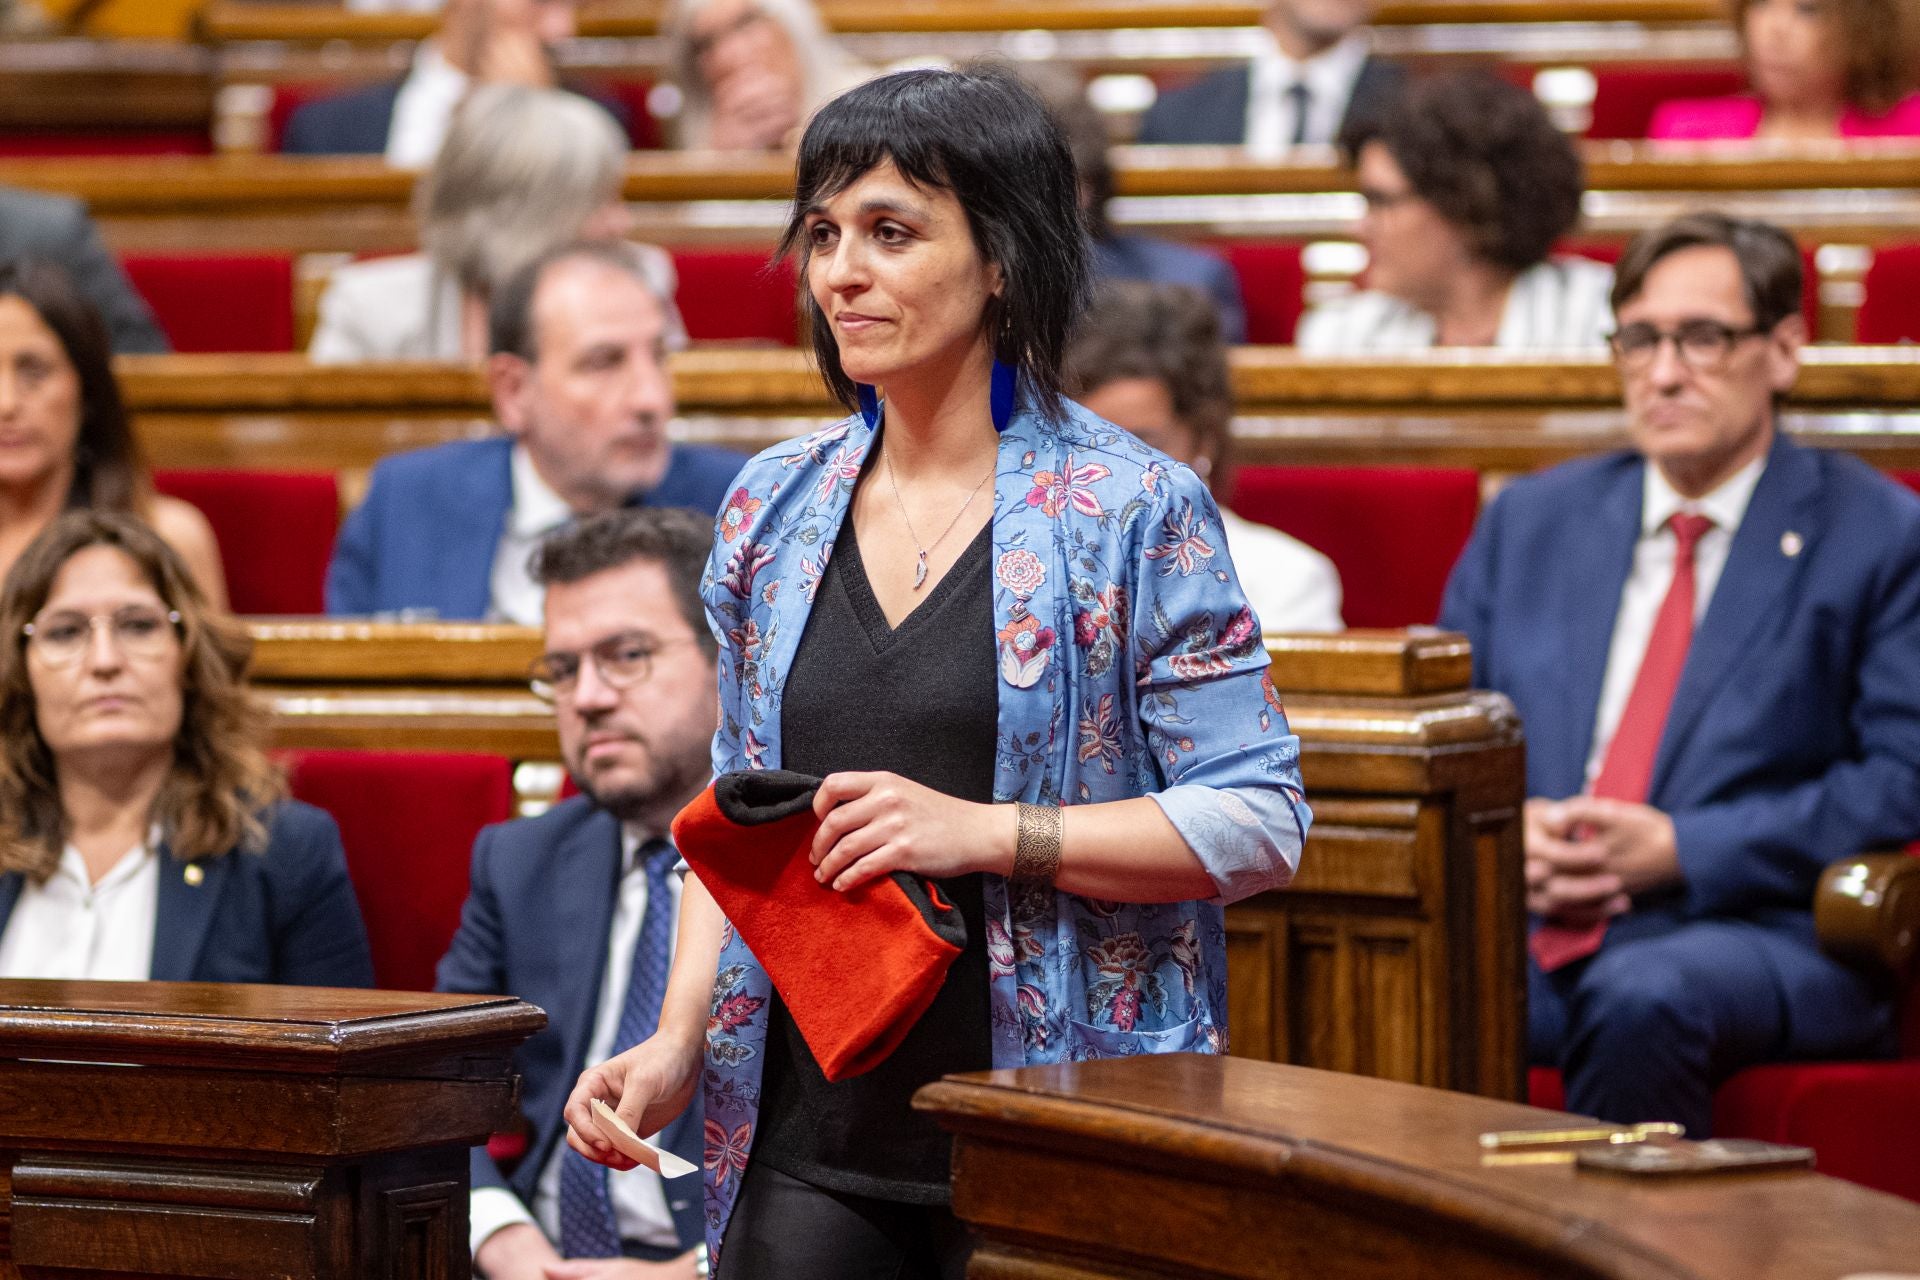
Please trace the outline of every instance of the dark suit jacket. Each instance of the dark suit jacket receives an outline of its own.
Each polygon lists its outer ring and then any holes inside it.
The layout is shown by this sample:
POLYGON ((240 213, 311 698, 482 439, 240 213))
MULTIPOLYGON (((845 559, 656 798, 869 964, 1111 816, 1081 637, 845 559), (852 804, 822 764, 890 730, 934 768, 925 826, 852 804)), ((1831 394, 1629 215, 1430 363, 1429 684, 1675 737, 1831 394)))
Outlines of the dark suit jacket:
MULTIPOLYGON (((1863 849, 1920 837, 1920 500, 1849 454, 1798 447, 1782 437, 1775 444, 1688 654, 1657 759, 1648 802, 1673 817, 1684 880, 1682 889, 1635 906, 1690 917, 1741 917, 1770 929, 1783 987, 1792 995, 1796 969, 1815 960, 1810 904, 1817 877, 1828 863, 1863 849)), ((1448 585, 1440 622, 1472 639, 1475 683, 1512 697, 1526 726, 1528 794, 1557 798, 1581 792, 1617 606, 1638 532, 1645 466, 1638 454, 1620 453, 1571 463, 1513 483, 1484 513, 1448 585)), ((1820 1008, 1795 1007, 1792 1020, 1818 1019, 1820 1008)))
MULTIPOLYGON (((363 615, 407 609, 434 609, 442 620, 483 619, 489 607, 491 566, 512 504, 511 440, 503 436, 474 441, 461 441, 393 456, 375 465, 366 499, 351 513, 340 531, 327 577, 326 603, 330 615, 363 615)), ((688 507, 715 516, 745 458, 731 451, 707 446, 674 445, 669 466, 659 486, 633 500, 640 505, 688 507)))
MULTIPOLYGON (((331 817, 314 807, 289 799, 278 804, 268 817, 268 844, 261 854, 238 850, 182 865, 162 845, 151 980, 371 987, 375 979, 366 933, 348 873, 337 827, 331 817), (201 869, 200 884, 191 884, 184 873, 188 865, 201 869)), ((0 930, 4 930, 24 884, 20 873, 0 874, 0 930)))
POLYGON ((1138 235, 1115 235, 1091 241, 1093 275, 1097 281, 1113 279, 1193 287, 1208 295, 1220 316, 1223 341, 1235 345, 1246 340, 1246 317, 1239 280, 1228 263, 1216 255, 1183 245, 1138 235))
MULTIPOLYGON (((540 1174, 564 1135, 563 1106, 584 1067, 604 972, 620 867, 620 828, 615 818, 584 796, 575 796, 538 817, 488 826, 475 841, 469 894, 458 930, 438 970, 439 991, 514 995, 547 1011, 548 1025, 515 1051, 514 1064, 522 1079, 522 1108, 532 1130, 528 1151, 507 1179, 482 1145, 472 1151, 472 1186, 506 1187, 530 1204, 540 1174)), ((663 1183, 682 1245, 690 1249, 705 1238, 702 1180, 690 1175, 663 1183)), ((662 1135, 666 1146, 699 1166, 703 1138, 698 1100, 662 1135)))
MULTIPOLYGON (((1251 75, 1247 64, 1223 69, 1159 98, 1145 114, 1135 141, 1141 144, 1195 144, 1236 145, 1244 143, 1251 75)), ((1359 119, 1377 116, 1401 93, 1407 78, 1403 67, 1371 56, 1364 63, 1342 118, 1342 129, 1359 119)))
MULTIPOLYGON (((284 154, 385 154, 395 108, 404 78, 310 101, 292 112, 278 148, 284 154)), ((630 117, 624 104, 573 88, 608 111, 624 131, 628 129, 630 117)))
POLYGON ((69 198, 0 187, 0 259, 35 258, 58 264, 69 273, 80 293, 99 311, 107 327, 113 350, 118 354, 167 352, 171 348, 148 307, 102 241, 82 202, 69 198))

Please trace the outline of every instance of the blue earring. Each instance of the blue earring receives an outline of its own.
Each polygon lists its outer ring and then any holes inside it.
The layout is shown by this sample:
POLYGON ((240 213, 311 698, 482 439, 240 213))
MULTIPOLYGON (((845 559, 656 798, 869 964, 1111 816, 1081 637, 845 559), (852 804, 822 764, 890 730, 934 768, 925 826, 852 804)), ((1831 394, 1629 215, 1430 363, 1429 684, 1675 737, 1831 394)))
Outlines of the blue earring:
POLYGON ((879 423, 880 413, 878 396, 874 386, 867 384, 856 384, 856 394, 860 413, 866 426, 870 430, 875 429, 879 423))
POLYGON ((1013 412, 1017 380, 1017 372, 1015 368, 995 359, 992 367, 990 395, 990 410, 996 433, 1002 433, 1007 429, 1013 412))

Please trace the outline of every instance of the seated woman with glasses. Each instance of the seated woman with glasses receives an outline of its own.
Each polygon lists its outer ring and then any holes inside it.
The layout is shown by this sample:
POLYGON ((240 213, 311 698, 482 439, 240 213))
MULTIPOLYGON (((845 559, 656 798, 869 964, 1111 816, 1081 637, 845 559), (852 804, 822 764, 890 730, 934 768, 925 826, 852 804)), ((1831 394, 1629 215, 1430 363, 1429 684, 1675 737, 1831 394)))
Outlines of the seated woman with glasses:
POLYGON ((60 266, 25 258, 0 264, 0 575, 59 512, 75 508, 134 513, 144 519, 182 557, 197 585, 215 607, 226 607, 225 585, 217 544, 205 516, 186 502, 154 493, 134 441, 111 365, 111 345, 103 320, 60 266))
POLYGON ((370 987, 374 977, 367 939, 333 820, 314 808, 281 798, 281 778, 266 756, 266 714, 249 696, 244 677, 252 645, 237 623, 211 607, 178 553, 151 530, 124 512, 73 511, 57 517, 15 562, 0 597, 0 849, 0 977, 199 981, 370 987))
POLYGON ((1610 325, 1611 270, 1584 258, 1551 256, 1554 246, 1578 222, 1584 178, 1579 156, 1530 93, 1483 71, 1418 79, 1384 114, 1356 122, 1340 139, 1366 205, 1356 233, 1369 255, 1363 290, 1322 304, 1303 318, 1295 341, 1302 352, 1319 355, 1359 355, 1457 345, 1532 350, 1600 348, 1610 325))
POLYGON ((1731 17, 1740 37, 1751 93, 1736 96, 1662 103, 1648 127, 1652 140, 1683 141, 1762 139, 1787 141, 1920 136, 1920 7, 1908 0, 1734 0, 1731 17))

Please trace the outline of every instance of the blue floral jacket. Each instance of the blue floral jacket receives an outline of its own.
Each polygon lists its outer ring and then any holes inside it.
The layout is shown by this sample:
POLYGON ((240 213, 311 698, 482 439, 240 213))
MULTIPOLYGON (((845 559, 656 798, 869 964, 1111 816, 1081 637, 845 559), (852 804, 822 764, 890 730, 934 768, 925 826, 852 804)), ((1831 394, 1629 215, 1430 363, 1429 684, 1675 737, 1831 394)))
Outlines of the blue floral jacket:
MULTIPOLYGON (((1200 859, 1218 887, 1214 900, 1139 905, 1091 900, 1042 889, 1015 891, 991 874, 985 884, 993 1062, 997 1068, 1147 1052, 1222 1051, 1226 1032, 1224 904, 1289 882, 1311 817, 1302 797, 1296 744, 1269 676, 1259 630, 1227 558, 1217 508, 1198 477, 1076 405, 1058 426, 1022 405, 1000 437, 992 523, 999 684, 995 800, 1090 804, 1151 794, 1200 859)), ((769 448, 743 469, 721 514, 703 591, 720 646, 721 724, 713 745, 714 771, 779 767, 782 688, 874 433, 858 415, 813 435, 769 448)), ((767 975, 731 928, 721 954, 707 1037, 705 1168, 709 1241, 715 1257, 753 1143, 771 987, 767 975)))

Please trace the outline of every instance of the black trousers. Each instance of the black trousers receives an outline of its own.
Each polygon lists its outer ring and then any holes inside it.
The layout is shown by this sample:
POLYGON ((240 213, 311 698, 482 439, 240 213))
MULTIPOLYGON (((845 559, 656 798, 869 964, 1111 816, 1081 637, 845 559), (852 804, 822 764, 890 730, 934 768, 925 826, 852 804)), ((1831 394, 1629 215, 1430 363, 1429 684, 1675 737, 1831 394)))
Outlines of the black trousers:
POLYGON ((832 1191, 792 1177, 757 1162, 749 1162, 723 1243, 717 1280, 963 1280, 972 1240, 948 1207, 907 1204, 832 1191))

